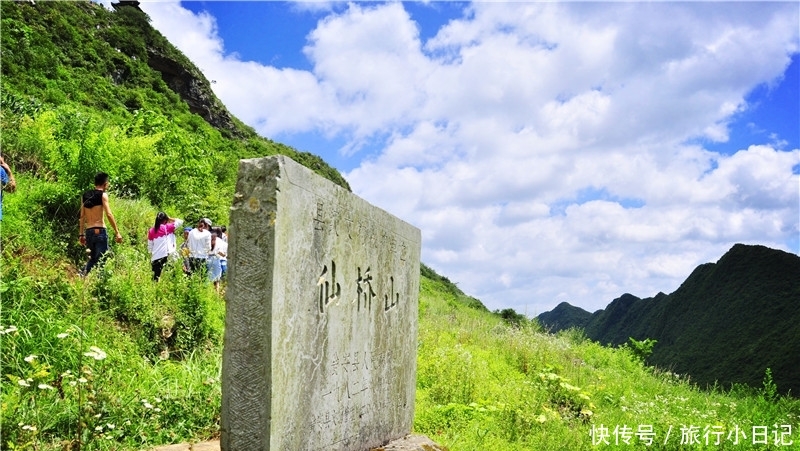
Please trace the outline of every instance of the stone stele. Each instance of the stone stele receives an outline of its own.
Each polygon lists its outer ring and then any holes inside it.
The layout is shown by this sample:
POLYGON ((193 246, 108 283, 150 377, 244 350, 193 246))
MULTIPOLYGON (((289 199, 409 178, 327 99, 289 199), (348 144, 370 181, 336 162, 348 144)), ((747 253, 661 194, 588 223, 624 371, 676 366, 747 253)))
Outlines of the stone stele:
POLYGON ((228 451, 271 450, 368 450, 409 434, 414 413, 421 231, 369 203, 282 155, 240 161, 237 185, 230 217, 229 261, 222 380, 221 449, 228 451))

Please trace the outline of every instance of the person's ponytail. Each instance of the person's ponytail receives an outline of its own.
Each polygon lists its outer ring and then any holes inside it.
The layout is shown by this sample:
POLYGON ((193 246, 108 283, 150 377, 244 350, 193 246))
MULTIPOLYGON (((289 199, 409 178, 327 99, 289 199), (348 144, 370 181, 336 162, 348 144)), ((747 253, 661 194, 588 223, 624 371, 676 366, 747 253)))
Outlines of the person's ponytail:
POLYGON ((154 230, 154 233, 157 233, 161 225, 167 222, 169 218, 167 214, 166 213, 162 211, 157 214, 153 230, 154 230))

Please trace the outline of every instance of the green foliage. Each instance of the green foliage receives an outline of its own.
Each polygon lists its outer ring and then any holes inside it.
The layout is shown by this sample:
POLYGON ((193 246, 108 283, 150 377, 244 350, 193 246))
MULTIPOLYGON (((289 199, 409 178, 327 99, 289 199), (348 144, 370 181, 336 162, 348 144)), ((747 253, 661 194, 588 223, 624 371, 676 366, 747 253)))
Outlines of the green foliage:
POLYGON ((501 318, 508 324, 517 327, 519 327, 526 322, 529 321, 525 315, 517 313, 513 308, 508 308, 501 310, 497 310, 493 313, 501 318))
POLYGON ((628 342, 620 347, 627 350, 630 352, 634 359, 644 364, 647 359, 653 352, 653 348, 658 341, 649 338, 639 341, 631 337, 630 336, 628 342))
POLYGON ((481 301, 473 297, 466 295, 456 284, 452 282, 446 277, 440 275, 423 263, 420 268, 421 272, 421 276, 435 282, 439 289, 447 292, 451 299, 451 302, 467 306, 471 308, 488 312, 488 310, 481 301))
POLYGON ((779 397, 778 389, 773 380, 772 375, 771 369, 767 368, 765 371, 764 380, 763 378, 761 393, 762 398, 765 402, 770 403, 777 401, 779 397))
MULTIPOLYGON (((751 435, 754 427, 768 430, 770 443, 797 444, 796 432, 800 426, 800 401, 779 395, 766 374, 763 390, 754 390, 741 385, 729 392, 700 390, 688 377, 643 366, 630 347, 610 348, 588 340, 580 329, 569 329, 554 335, 544 333, 535 322, 522 323, 520 328, 510 324, 499 315, 480 312, 452 301, 453 295, 440 282, 423 277, 421 285, 417 388, 414 429, 452 450, 589 450, 619 446, 632 449, 710 449, 741 450, 764 449, 763 445, 753 444, 751 435), (640 425, 652 427, 657 437, 652 446, 646 446, 634 433, 640 425), (699 444, 681 446, 681 427, 687 431, 691 425, 699 429, 699 444), (720 445, 705 444, 703 432, 706 427, 715 432, 724 431, 720 445), (725 439, 738 430, 748 435, 736 445, 725 439), (621 442, 626 430, 631 433, 630 446, 621 442), (671 428, 671 436, 665 446, 666 434, 671 428)), ((655 344, 654 340, 641 340, 643 354, 655 344)), ((794 449, 787 445, 774 449, 794 449)))
MULTIPOLYGON (((239 159, 282 153, 292 157, 347 188, 346 181, 319 158, 262 138, 233 118, 237 131, 215 129, 194 113, 147 62, 154 54, 180 63, 202 83, 202 74, 147 23, 146 16, 129 7, 114 13, 90 2, 0 2, 3 52, 0 104, 0 146, 16 173, 18 192, 5 196, 0 249, 1 383, 0 446, 4 449, 39 449, 131 450, 214 437, 219 433, 220 373, 224 302, 205 280, 185 277, 177 264, 168 267, 157 284, 151 280, 144 236, 157 210, 192 220, 206 216, 218 223, 226 222, 239 159), (113 246, 104 265, 82 279, 76 273, 86 256, 77 242, 78 199, 99 169, 111 175, 111 206, 126 240, 113 246)), ((738 426, 791 425, 800 431, 798 402, 780 395, 768 370, 761 391, 738 385, 728 393, 698 391, 687 378, 643 367, 627 351, 602 347, 572 329, 552 336, 510 310, 505 321, 448 280, 422 264, 416 409, 414 428, 453 450, 592 450, 589 432, 602 425, 651 424, 660 433, 683 424, 738 426)))
MULTIPOLYGON (((18 192, 4 196, 0 276, 2 367, 0 448, 8 449, 138 449, 218 435, 220 393, 219 376, 224 303, 207 281, 184 276, 178 264, 167 268, 158 283, 152 283, 144 236, 158 210, 192 220, 205 216, 225 224, 236 179, 238 160, 281 153, 298 159, 347 188, 342 175, 318 158, 257 136, 253 130, 234 118, 235 131, 216 129, 196 114, 149 64, 154 56, 177 62, 202 85, 208 83, 192 63, 149 26, 147 16, 130 7, 114 12, 92 2, 0 2, 0 25, 4 41, 0 94, 0 145, 17 178, 18 192), (113 244, 104 265, 82 280, 76 273, 87 257, 77 239, 80 194, 91 187, 96 171, 110 174, 110 202, 125 241, 113 244)), ((228 114, 209 89, 205 94, 215 115, 228 114)))
POLYGON ((167 361, 154 364, 138 358, 123 335, 92 330, 87 320, 102 320, 102 315, 83 319, 87 330, 65 321, 32 330, 22 326, 7 326, 1 331, 5 346, 10 347, 19 358, 11 360, 4 354, 2 441, 4 449, 136 449, 189 438, 199 433, 212 434, 216 428, 219 398, 218 363, 204 355, 191 355, 180 365, 167 361))
POLYGON ((158 283, 153 283, 149 263, 149 256, 136 249, 122 248, 117 250, 101 269, 90 274, 86 283, 90 294, 102 309, 112 315, 119 322, 126 325, 129 334, 137 347, 137 353, 153 361, 169 358, 182 358, 200 349, 209 342, 221 339, 223 304, 211 286, 204 280, 197 277, 184 277, 181 261, 174 261, 168 265, 158 283))
POLYGON ((26 99, 11 92, 2 92, 0 95, 0 114, 7 115, 10 117, 33 117, 41 111, 42 107, 41 103, 34 99, 26 99))
POLYGON ((720 384, 730 386, 743 383, 755 388, 761 385, 764 368, 770 367, 778 391, 783 394, 800 392, 800 373, 795 356, 800 354, 800 309, 796 308, 800 295, 800 257, 788 252, 755 245, 736 244, 715 263, 699 265, 676 291, 668 295, 661 293, 652 298, 640 299, 627 293, 611 302, 607 307, 592 314, 567 305, 559 305, 550 315, 540 314, 541 321, 563 327, 583 327, 590 338, 605 344, 620 345, 632 338, 659 340, 648 360, 648 364, 692 375, 697 383, 710 387, 720 384))
POLYGON ((215 97, 207 80, 193 64, 150 25, 147 16, 136 8, 124 7, 112 12, 91 2, 45 2, 35 5, 2 1, 3 62, 2 69, 2 142, 5 157, 21 168, 68 183, 78 192, 90 186, 94 174, 101 170, 110 174, 117 182, 117 195, 148 198, 155 205, 178 205, 194 214, 208 216, 213 212, 221 220, 227 216, 227 206, 233 193, 238 160, 281 153, 290 156, 320 174, 349 189, 341 174, 318 157, 257 136, 252 129, 233 118, 233 129, 218 130, 191 111, 186 101, 169 87, 159 70, 154 69, 163 60, 179 65, 179 71, 198 82, 199 97, 209 99, 207 106, 212 116, 229 116, 223 105, 215 97))
MULTIPOLYGON (((1 292, 3 318, 0 333, 4 349, 0 361, 4 382, 0 388, 3 426, 0 437, 4 449, 60 449, 64 447, 87 449, 134 449, 213 435, 217 430, 220 398, 219 373, 224 304, 207 281, 185 277, 179 267, 171 266, 158 283, 152 282, 144 242, 115 244, 104 266, 83 279, 76 277, 74 267, 44 243, 49 239, 27 226, 10 235, 3 233, 1 292)), ((128 223, 145 215, 139 200, 120 210, 120 222, 128 223)), ((27 178, 22 178, 22 189, 28 184, 27 178)), ((147 223, 140 223, 135 228, 147 228, 147 223)), ((152 207, 146 221, 153 220, 152 207)), ((16 220, 16 210, 10 216, 16 220)))

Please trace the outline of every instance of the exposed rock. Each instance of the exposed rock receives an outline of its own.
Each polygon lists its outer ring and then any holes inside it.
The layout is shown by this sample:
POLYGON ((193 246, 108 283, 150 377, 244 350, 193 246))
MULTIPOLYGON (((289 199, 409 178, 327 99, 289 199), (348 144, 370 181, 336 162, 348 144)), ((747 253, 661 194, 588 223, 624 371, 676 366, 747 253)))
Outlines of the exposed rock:
POLYGON ((111 6, 116 10, 124 6, 129 6, 141 10, 139 6, 140 2, 136 0, 122 0, 116 3, 111 3, 111 6))
POLYGON ((161 73, 162 78, 169 87, 175 92, 187 103, 192 113, 200 115, 211 125, 231 136, 241 137, 241 131, 236 128, 230 114, 221 102, 214 96, 207 80, 200 74, 194 74, 180 63, 152 48, 148 48, 148 65, 153 69, 161 73))

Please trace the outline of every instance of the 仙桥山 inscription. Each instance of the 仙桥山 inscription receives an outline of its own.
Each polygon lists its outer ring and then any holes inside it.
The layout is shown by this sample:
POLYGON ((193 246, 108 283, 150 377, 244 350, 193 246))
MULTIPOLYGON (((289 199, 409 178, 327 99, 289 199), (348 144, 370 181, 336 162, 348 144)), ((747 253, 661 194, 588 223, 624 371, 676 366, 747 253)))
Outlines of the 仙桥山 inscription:
POLYGON ((419 281, 420 231, 287 158, 279 156, 241 161, 234 202, 231 212, 225 341, 223 354, 222 449, 230 451, 267 450, 367 450, 410 433, 413 417, 416 376, 416 340, 419 281))

